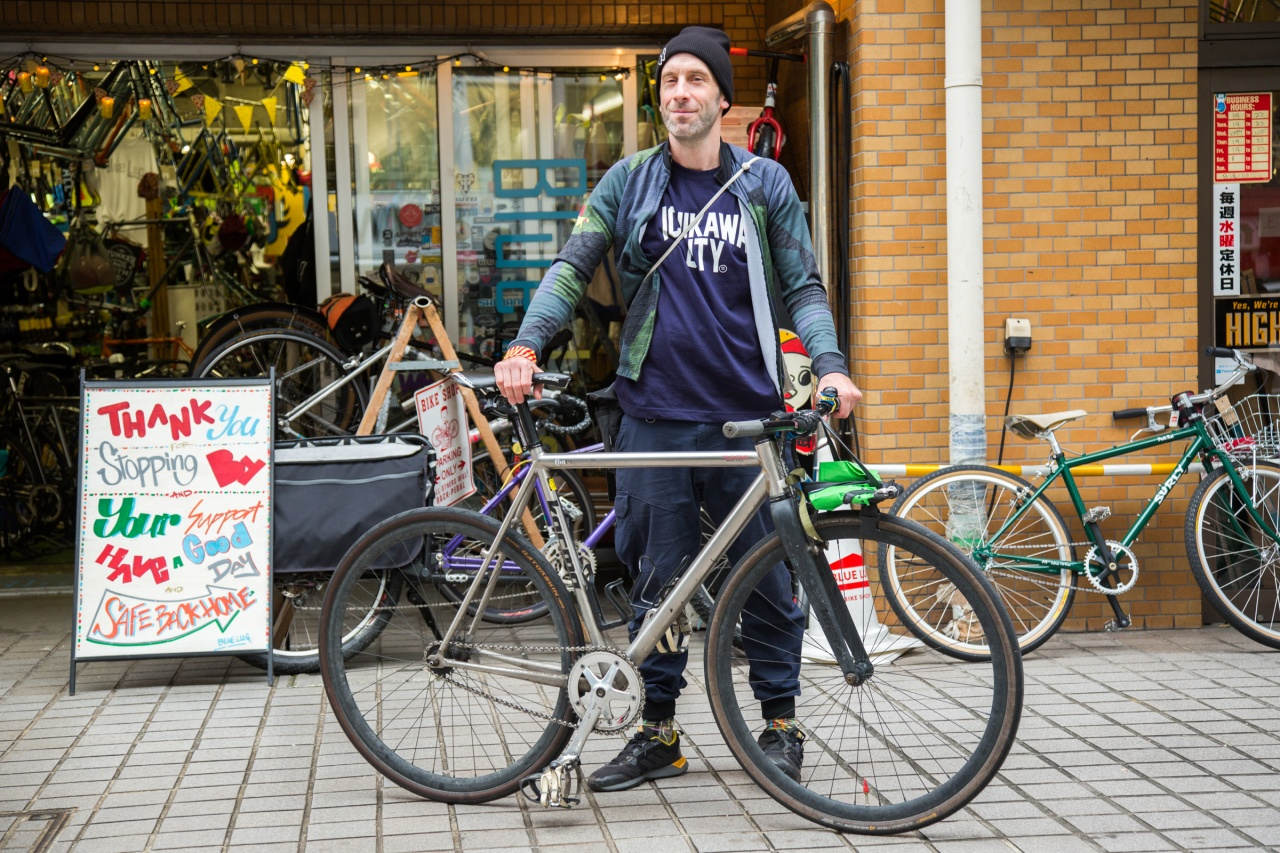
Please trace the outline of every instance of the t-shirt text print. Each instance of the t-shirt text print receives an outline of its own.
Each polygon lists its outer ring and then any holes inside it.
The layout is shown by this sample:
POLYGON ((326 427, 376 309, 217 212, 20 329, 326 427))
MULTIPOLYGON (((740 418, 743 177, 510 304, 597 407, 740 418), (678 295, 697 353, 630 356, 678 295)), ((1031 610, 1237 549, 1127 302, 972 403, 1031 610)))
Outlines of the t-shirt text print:
MULTIPOLYGON (((752 308, 747 258, 748 229, 755 226, 730 190, 722 193, 659 268, 659 294, 652 339, 637 381, 620 378, 614 386, 623 410, 632 417, 709 422, 759 417, 781 407, 780 396, 766 370, 752 308)), ((714 171, 693 171, 673 163, 671 178, 658 210, 645 229, 641 245, 647 257, 657 260, 720 187, 714 171)))
MULTIPOLYGON (((686 237, 683 249, 687 266, 700 272, 727 273, 729 268, 724 253, 726 246, 737 248, 745 256, 747 236, 745 230, 746 224, 740 212, 726 213, 708 211, 695 225, 686 237)), ((675 240, 696 216, 698 211, 682 211, 664 203, 659 212, 660 232, 664 240, 675 240)))

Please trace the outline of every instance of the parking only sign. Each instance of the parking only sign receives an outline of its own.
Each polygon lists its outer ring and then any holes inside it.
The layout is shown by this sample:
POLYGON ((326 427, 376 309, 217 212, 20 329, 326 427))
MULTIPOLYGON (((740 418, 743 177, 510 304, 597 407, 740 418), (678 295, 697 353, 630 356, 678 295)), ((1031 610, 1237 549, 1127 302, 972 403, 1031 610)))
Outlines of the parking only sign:
POLYGON ((476 487, 472 471, 470 432, 463 399, 456 384, 452 380, 444 379, 419 389, 414 395, 421 433, 431 441, 436 454, 436 478, 433 504, 441 506, 453 505, 475 493, 476 487))

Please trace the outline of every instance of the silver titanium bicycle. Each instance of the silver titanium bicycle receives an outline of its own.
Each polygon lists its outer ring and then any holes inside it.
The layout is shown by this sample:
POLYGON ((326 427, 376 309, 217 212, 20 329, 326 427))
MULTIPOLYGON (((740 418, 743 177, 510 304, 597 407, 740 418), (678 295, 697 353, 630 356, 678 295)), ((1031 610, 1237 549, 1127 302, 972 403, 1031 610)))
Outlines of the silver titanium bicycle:
MULTIPOLYGON (((998 771, 1013 741, 1021 711, 1022 671, 1015 636, 994 590, 957 548, 915 524, 880 513, 876 505, 898 493, 855 462, 859 477, 840 483, 804 483, 783 464, 795 439, 826 426, 812 410, 724 425, 726 435, 756 436, 753 451, 668 453, 545 453, 526 404, 516 418, 531 467, 502 521, 461 509, 428 507, 393 516, 369 531, 343 557, 323 601, 320 653, 326 694, 338 721, 358 751, 385 777, 422 797, 454 803, 481 803, 518 791, 546 806, 575 805, 581 752, 591 732, 619 733, 637 723, 646 695, 638 664, 662 644, 688 643, 681 614, 706 575, 753 514, 767 503, 775 529, 736 564, 716 598, 706 636, 704 685, 712 711, 733 758, 768 794, 803 817, 842 831, 883 834, 912 830, 946 817, 975 797, 998 771), (607 636, 596 590, 575 547, 554 567, 519 534, 518 514, 541 482, 562 536, 570 537, 569 521, 546 482, 554 470, 648 467, 759 467, 760 474, 682 574, 660 593, 635 638, 626 644, 607 636), (899 560, 916 559, 951 580, 953 601, 971 611, 989 639, 992 653, 985 661, 959 661, 925 646, 895 659, 891 650, 906 633, 884 604, 876 558, 879 543, 891 543, 899 560), (795 710, 805 736, 802 774, 794 780, 768 761, 756 740, 764 726, 752 667, 774 659, 796 663, 799 645, 799 690, 795 710), (344 655, 342 636, 349 610, 368 617, 368 600, 358 595, 362 579, 388 570, 400 573, 406 589, 380 633, 368 645, 344 655), (859 539, 869 560, 865 579, 850 583, 881 614, 879 624, 849 610, 823 548, 859 539), (546 608, 544 619, 499 625, 483 618, 491 597, 510 585, 514 573, 546 608), (806 625, 783 629, 785 608, 756 592, 757 584, 783 562, 811 606, 806 625), (848 509, 815 514, 808 496, 835 487, 848 509), (431 580, 445 573, 464 594, 461 601, 447 600, 431 580), (794 637, 789 651, 767 638, 794 637)), ((542 374, 534 379, 551 388, 568 381, 563 374, 542 374)), ((715 747, 685 741, 714 764, 715 747)))

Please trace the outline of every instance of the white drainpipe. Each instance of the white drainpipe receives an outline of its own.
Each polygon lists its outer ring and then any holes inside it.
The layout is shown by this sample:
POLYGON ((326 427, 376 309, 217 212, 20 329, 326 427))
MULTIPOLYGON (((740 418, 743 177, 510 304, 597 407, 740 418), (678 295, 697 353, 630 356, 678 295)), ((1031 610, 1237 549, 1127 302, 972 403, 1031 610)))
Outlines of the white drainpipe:
POLYGON ((985 462, 986 455, 985 412, 982 137, 981 0, 945 0, 945 99, 946 141, 948 320, 950 415, 950 462, 954 464, 985 462))

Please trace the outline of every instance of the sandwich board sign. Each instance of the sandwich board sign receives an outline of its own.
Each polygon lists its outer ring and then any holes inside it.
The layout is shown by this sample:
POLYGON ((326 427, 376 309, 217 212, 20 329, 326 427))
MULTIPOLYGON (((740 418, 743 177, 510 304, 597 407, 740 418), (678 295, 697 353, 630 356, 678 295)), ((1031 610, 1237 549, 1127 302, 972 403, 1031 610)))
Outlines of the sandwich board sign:
POLYGON ((206 380, 81 380, 75 606, 70 689, 74 693, 77 661, 271 651, 272 456, 273 444, 272 379, 206 380))

